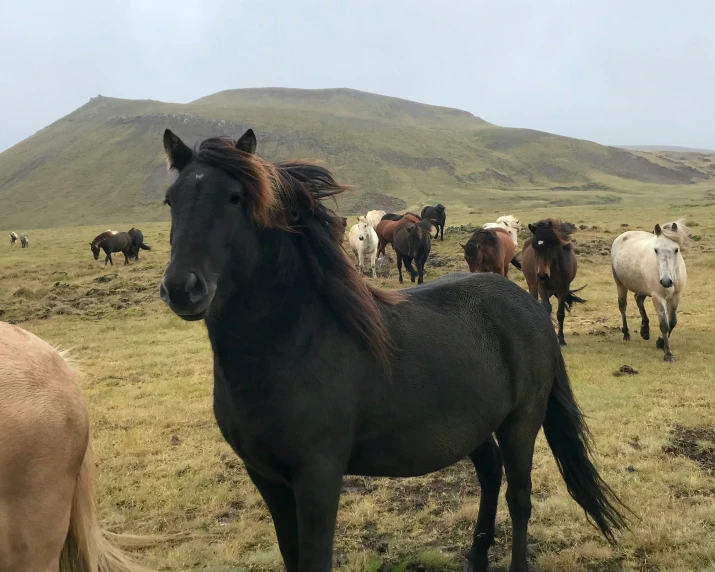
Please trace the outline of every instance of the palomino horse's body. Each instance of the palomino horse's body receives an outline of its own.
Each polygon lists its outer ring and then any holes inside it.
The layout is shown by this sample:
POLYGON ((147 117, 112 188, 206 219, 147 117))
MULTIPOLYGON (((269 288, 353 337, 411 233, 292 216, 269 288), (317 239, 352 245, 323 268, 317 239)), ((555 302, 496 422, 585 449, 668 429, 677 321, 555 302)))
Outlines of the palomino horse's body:
POLYGON ((394 249, 393 241, 395 232, 399 225, 404 221, 414 223, 418 223, 420 219, 411 213, 407 213, 404 215, 394 215, 399 217, 399 219, 395 220, 384 218, 380 222, 375 229, 378 237, 378 256, 384 255, 387 244, 392 244, 394 249))
POLYGON ((688 240, 689 232, 682 219, 662 226, 656 224, 654 234, 641 231, 628 231, 616 238, 611 249, 611 258, 612 270, 618 293, 618 303, 622 318, 622 329, 624 340, 629 341, 630 337, 626 316, 627 298, 628 291, 633 292, 642 319, 640 333, 642 339, 649 340, 649 320, 645 310, 644 303, 646 297, 651 297, 658 316, 661 334, 656 343, 657 347, 664 350, 664 361, 671 361, 675 359, 670 349, 670 336, 677 323, 677 310, 681 293, 687 283, 687 272, 681 249, 688 240))
POLYGON ((497 227, 493 229, 476 229, 466 245, 461 245, 464 251, 464 256, 471 272, 493 272, 508 278, 509 265, 514 262, 515 246, 513 241, 506 229, 497 227))
POLYGON ((0 321, 0 496, 0 570, 10 572, 128 572, 138 569, 120 551, 110 545, 98 524, 93 489, 94 462, 89 445, 89 426, 88 415, 74 371, 61 354, 33 334, 0 321))
POLYGON ((508 484, 506 495, 512 522, 512 572, 527 572, 527 529, 531 511, 531 471, 535 440, 542 427, 570 493, 609 539, 624 523, 615 497, 590 461, 586 425, 572 394, 561 351, 549 317, 521 287, 490 273, 453 275, 397 293, 373 288, 358 272, 342 246, 343 226, 320 200, 344 191, 326 169, 305 163, 270 164, 256 154, 256 137, 250 129, 237 142, 226 138, 206 139, 193 151, 168 129, 163 136, 169 164, 179 174, 165 197, 171 211, 171 257, 160 287, 161 298, 184 320, 204 319, 214 356, 214 413, 223 436, 245 463, 246 470, 269 508, 287 572, 329 572, 343 475, 405 477, 433 472, 470 457, 482 488, 479 514, 468 559, 468 570, 486 571, 489 548, 495 541, 495 521, 504 465, 508 484))
POLYGON ((556 295, 558 302, 557 312, 558 330, 558 338, 561 345, 566 345, 563 332, 563 323, 566 309, 569 309, 574 302, 585 302, 570 289, 577 272, 577 262, 571 240, 572 227, 553 219, 546 219, 528 227, 533 235, 524 243, 521 265, 530 292, 535 299, 539 299, 550 316, 552 309, 549 299, 552 295, 556 295))
POLYGON ((376 263, 378 244, 378 237, 373 227, 369 225, 364 217, 358 217, 358 223, 352 226, 349 232, 349 243, 353 251, 357 265, 361 271, 363 270, 365 258, 369 258, 373 278, 376 278, 376 263))

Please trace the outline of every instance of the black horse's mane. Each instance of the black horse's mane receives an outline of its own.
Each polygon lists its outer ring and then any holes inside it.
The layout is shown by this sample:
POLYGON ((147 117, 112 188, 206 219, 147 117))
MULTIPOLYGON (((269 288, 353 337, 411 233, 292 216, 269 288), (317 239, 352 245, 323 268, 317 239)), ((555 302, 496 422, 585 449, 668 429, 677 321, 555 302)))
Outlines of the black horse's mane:
POLYGON ((530 243, 536 248, 543 246, 567 246, 571 244, 571 235, 574 229, 573 225, 568 223, 564 223, 557 219, 543 219, 535 224, 529 226, 533 236, 530 243))

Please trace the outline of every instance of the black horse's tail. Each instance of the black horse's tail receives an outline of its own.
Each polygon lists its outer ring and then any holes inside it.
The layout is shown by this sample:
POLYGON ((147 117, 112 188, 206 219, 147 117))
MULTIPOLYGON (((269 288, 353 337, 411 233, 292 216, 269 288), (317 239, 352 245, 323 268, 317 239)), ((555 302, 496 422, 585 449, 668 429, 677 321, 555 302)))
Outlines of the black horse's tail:
POLYGON ((566 298, 565 304, 568 311, 570 311, 573 304, 576 303, 586 303, 586 300, 576 295, 576 293, 584 289, 588 285, 585 285, 580 288, 569 292, 566 298))
POLYGON ((559 351, 555 380, 549 396, 543 429, 547 440, 570 495, 584 510, 588 518, 595 524, 610 543, 615 544, 614 529, 628 529, 628 523, 620 509, 629 510, 618 498, 609 486, 605 483, 590 459, 591 452, 589 431, 571 389, 563 357, 559 351))
POLYGON ((151 250, 151 248, 150 246, 143 243, 139 246, 140 249, 147 250, 151 250))
POLYGON ((511 264, 518 269, 521 270, 521 263, 520 263, 515 255, 511 260, 511 264))

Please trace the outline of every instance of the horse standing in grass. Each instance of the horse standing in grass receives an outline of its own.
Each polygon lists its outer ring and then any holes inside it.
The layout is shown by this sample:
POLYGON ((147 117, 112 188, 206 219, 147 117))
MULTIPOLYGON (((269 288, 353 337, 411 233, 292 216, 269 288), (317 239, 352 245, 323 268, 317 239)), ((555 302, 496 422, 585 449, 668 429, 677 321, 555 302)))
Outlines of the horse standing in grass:
POLYGON ((518 219, 513 215, 505 215, 500 217, 493 223, 486 223, 481 227, 486 229, 493 228, 501 228, 507 231, 514 243, 514 247, 518 247, 518 234, 523 226, 518 219))
POLYGON ((651 297, 658 316, 661 334, 656 343, 656 347, 664 350, 664 361, 671 362, 676 361, 670 349, 670 336, 677 323, 677 310, 681 294, 687 282, 687 272, 681 250, 689 239, 689 230, 682 219, 662 226, 655 224, 654 234, 641 231, 628 231, 616 238, 611 249, 611 259, 612 271, 618 293, 618 304, 622 319, 623 340, 630 341, 630 335, 626 319, 627 297, 628 291, 634 292, 636 302, 642 319, 640 334, 645 341, 649 339, 649 320, 644 305, 646 297, 651 297))
POLYGON ((364 217, 358 217, 358 223, 352 226, 349 233, 349 243, 353 251, 357 265, 363 272, 364 262, 366 256, 370 261, 370 266, 372 270, 372 277, 376 279, 376 263, 378 244, 378 238, 374 229, 369 225, 364 217))
POLYGON ((17 233, 13 232, 12 231, 9 235, 10 239, 10 245, 14 247, 18 239, 18 237, 17 233))
POLYGON ((133 244, 131 236, 125 232, 119 232, 108 230, 96 237, 90 244, 91 249, 95 260, 99 259, 100 250, 104 251, 106 255, 105 262, 105 267, 108 261, 113 266, 111 254, 114 252, 123 252, 125 259, 125 265, 129 265, 129 259, 133 251, 133 244))
POLYGON ((111 545, 98 523, 93 487, 95 464, 89 443, 89 419, 75 373, 62 354, 31 333, 6 323, 0 322, 0 469, 1 492, 0 567, 3 571, 52 572, 128 572, 144 570, 131 562, 121 551, 111 545))
POLYGON ((126 233, 131 237, 132 243, 132 252, 130 256, 134 258, 138 261, 139 259, 138 257, 140 249, 149 251, 151 248, 150 246, 145 244, 143 240, 143 233, 139 229, 133 228, 126 233))
POLYGON ((410 275, 411 282, 415 282, 416 276, 418 285, 423 283, 424 267, 431 249, 431 239, 432 223, 428 220, 422 220, 415 224, 404 219, 399 222, 394 234, 393 247, 396 253, 399 282, 403 284, 402 267, 403 261, 410 275), (416 270, 412 266, 413 261, 415 262, 416 270))
POLYGON ((427 206, 422 209, 421 214, 421 219, 429 219, 433 221, 436 229, 435 240, 439 236, 441 241, 443 239, 443 235, 446 218, 445 208, 442 204, 438 204, 435 206, 427 206))
POLYGON ((558 328, 558 340, 561 345, 566 345, 563 332, 563 323, 566 309, 570 310, 573 303, 582 303, 586 301, 574 294, 579 290, 571 291, 570 286, 577 273, 577 260, 572 247, 571 234, 573 227, 554 219, 546 219, 534 224, 528 224, 532 235, 525 243, 523 248, 521 265, 530 292, 535 299, 539 299, 550 316, 552 309, 549 299, 552 295, 556 295, 558 302, 557 312, 558 328))
POLYGON ((28 235, 24 233, 21 233, 19 237, 22 249, 23 248, 29 248, 30 241, 28 235))
POLYGON ((415 224, 419 222, 419 218, 412 214, 407 213, 404 215, 399 215, 399 219, 395 220, 383 218, 375 229, 379 240, 378 247, 378 256, 384 255, 387 244, 393 244, 394 234, 399 224, 404 220, 415 224))
POLYGON ((531 512, 531 471, 535 440, 542 426, 569 492, 609 540, 616 529, 626 525, 615 496, 601 478, 589 457, 588 429, 572 393, 564 361, 549 318, 523 288, 492 274, 455 274, 398 293, 373 288, 360 275, 342 247, 343 226, 320 200, 344 191, 324 168, 304 163, 271 164, 256 154, 256 137, 250 129, 238 140, 208 138, 193 150, 167 129, 163 137, 170 167, 179 173, 164 199, 171 209, 171 256, 160 286, 161 299, 183 320, 204 319, 214 356, 214 413, 223 436, 241 458, 273 517, 279 547, 288 572, 328 572, 332 567, 332 547, 343 474, 402 477, 428 474, 470 457, 482 488, 479 515, 467 561, 469 571, 486 571, 489 548, 493 543, 503 463, 508 485, 506 497, 512 522, 512 572, 527 572, 527 527, 531 512))
POLYGON ((374 229, 379 223, 386 214, 385 210, 372 210, 367 213, 365 218, 367 223, 374 229))
POLYGON ((475 230, 472 236, 465 246, 460 244, 464 251, 464 256, 471 272, 493 272, 508 278, 509 264, 513 264, 515 260, 515 247, 512 239, 506 229, 497 227, 493 229, 480 228, 475 230))

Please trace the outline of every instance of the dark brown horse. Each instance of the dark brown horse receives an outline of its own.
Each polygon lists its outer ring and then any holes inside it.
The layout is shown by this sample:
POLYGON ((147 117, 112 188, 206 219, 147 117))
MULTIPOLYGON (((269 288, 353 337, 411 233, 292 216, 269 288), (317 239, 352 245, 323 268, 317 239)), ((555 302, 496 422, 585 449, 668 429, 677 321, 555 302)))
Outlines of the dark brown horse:
POLYGON ((96 237, 90 244, 95 261, 99 259, 100 249, 106 253, 105 264, 108 262, 113 265, 111 254, 114 252, 122 252, 125 257, 125 265, 129 265, 129 259, 133 251, 133 243, 132 238, 127 232, 118 232, 107 230, 96 237))
POLYGON ((422 220, 416 223, 411 222, 404 217, 399 223, 394 233, 393 247, 396 253, 399 282, 403 284, 402 267, 403 260, 410 275, 411 281, 415 282, 416 276, 418 285, 423 283, 424 267, 431 248, 431 238, 432 222, 427 220, 422 220), (414 261, 417 269, 413 269, 412 261, 414 261))
POLYGON ((421 214, 421 218, 426 219, 430 219, 434 221, 434 225, 436 229, 435 240, 439 236, 441 241, 443 238, 444 226, 446 222, 446 217, 445 208, 442 204, 438 204, 435 206, 427 206, 422 209, 421 214))
POLYGON ((419 222, 419 218, 410 213, 400 216, 399 220, 382 219, 375 229, 378 236, 378 248, 377 255, 378 257, 385 254, 385 249, 387 244, 393 244, 394 235, 397 228, 402 222, 410 222, 415 224, 419 222))
POLYGON ((532 235, 524 244, 521 264, 530 292, 534 298, 539 299, 550 316, 552 309, 549 299, 552 295, 556 295, 558 300, 557 316, 558 324, 558 340, 561 345, 566 345, 563 332, 563 323, 566 309, 570 310, 573 303, 582 303, 586 301, 575 295, 578 290, 573 291, 569 288, 577 273, 577 260, 572 247, 571 236, 573 226, 555 219, 547 219, 528 225, 532 235))
POLYGON ((151 250, 150 246, 144 243, 144 239, 143 234, 139 229, 133 228, 128 231, 128 233, 132 240, 132 248, 131 257, 135 258, 138 261, 139 250, 151 250))
POLYGON ((497 228, 491 229, 477 228, 466 245, 459 244, 464 250, 464 256, 471 272, 493 272, 508 278, 509 264, 514 262, 515 246, 511 237, 505 229, 497 228))

